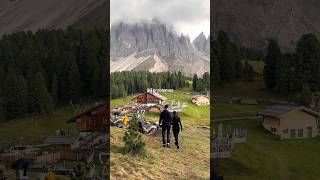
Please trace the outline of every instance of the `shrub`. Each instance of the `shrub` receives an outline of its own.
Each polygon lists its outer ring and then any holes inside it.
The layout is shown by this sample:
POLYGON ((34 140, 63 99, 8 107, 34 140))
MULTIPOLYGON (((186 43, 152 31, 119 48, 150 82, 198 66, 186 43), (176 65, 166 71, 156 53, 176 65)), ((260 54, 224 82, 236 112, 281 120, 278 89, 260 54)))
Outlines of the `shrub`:
POLYGON ((142 138, 141 134, 138 131, 131 129, 127 132, 126 131, 124 138, 123 136, 123 141, 125 145, 124 148, 124 153, 127 153, 133 155, 142 155, 144 156, 146 152, 145 147, 145 143, 142 138))

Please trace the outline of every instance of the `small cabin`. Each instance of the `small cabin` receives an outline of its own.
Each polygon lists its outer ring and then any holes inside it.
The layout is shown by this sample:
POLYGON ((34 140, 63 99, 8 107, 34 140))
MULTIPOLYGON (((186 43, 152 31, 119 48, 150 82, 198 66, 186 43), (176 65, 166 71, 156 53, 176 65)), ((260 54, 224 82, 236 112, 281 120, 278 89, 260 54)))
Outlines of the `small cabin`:
POLYGON ((133 113, 135 110, 135 106, 133 105, 126 105, 122 108, 121 113, 133 113))
POLYGON ((67 121, 67 123, 74 123, 76 124, 76 128, 78 132, 94 132, 103 131, 108 127, 109 121, 109 108, 106 102, 98 105, 67 121))
POLYGON ((162 108, 163 109, 162 105, 152 105, 154 106, 150 106, 149 112, 151 112, 156 113, 161 112, 162 108))
POLYGON ((191 99, 192 103, 197 105, 200 106, 206 106, 210 105, 210 98, 208 96, 202 95, 195 95, 191 97, 191 99))
POLYGON ((280 105, 276 105, 267 108, 257 113, 258 116, 262 116, 263 120, 262 126, 268 131, 280 137, 280 139, 305 138, 312 138, 318 136, 318 120, 319 114, 311 109, 304 107, 290 106, 280 105))
POLYGON ((145 93, 139 95, 133 98, 132 100, 134 104, 140 104, 138 105, 144 104, 149 105, 164 104, 162 103, 168 99, 158 93, 145 92, 145 93))

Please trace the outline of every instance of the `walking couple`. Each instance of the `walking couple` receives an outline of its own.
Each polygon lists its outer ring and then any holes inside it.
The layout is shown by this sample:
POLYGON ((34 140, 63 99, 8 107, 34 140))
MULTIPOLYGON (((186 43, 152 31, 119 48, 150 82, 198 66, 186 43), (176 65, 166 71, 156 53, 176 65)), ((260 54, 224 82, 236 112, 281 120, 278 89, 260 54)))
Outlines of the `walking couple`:
POLYGON ((168 105, 165 105, 165 109, 161 112, 159 122, 159 124, 162 128, 162 135, 163 147, 170 147, 170 135, 171 125, 175 140, 175 144, 177 147, 177 149, 181 148, 179 146, 178 136, 181 128, 181 132, 182 130, 182 125, 179 117, 176 111, 173 111, 173 117, 171 114, 167 109, 168 109, 168 105))

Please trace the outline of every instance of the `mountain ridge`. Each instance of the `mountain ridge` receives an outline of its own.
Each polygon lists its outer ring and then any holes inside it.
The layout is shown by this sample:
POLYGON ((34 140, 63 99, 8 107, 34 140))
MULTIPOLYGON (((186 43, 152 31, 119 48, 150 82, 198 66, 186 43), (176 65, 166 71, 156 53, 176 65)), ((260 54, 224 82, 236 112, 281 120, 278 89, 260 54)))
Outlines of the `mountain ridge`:
POLYGON ((228 33, 232 39, 236 41, 240 44, 248 47, 265 48, 268 43, 268 40, 273 39, 277 41, 281 49, 286 52, 290 52, 294 50, 297 42, 304 34, 311 33, 319 35, 320 31, 320 23, 318 20, 319 15, 320 3, 313 0, 310 1, 294 0, 230 0, 226 1, 220 0, 213 0, 214 13, 212 15, 212 28, 215 33, 222 30, 228 33))
MULTIPOLYGON (((87 16, 92 16, 92 14, 97 14, 102 13, 101 11, 107 10, 106 1, 102 0, 89 0, 91 1, 83 0, 40 0, 42 1, 34 0, 0 0, 0 37, 4 34, 10 34, 21 31, 27 31, 29 30, 34 32, 40 29, 64 29, 69 26, 76 24, 83 23, 82 18, 90 18, 87 16)), ((96 26, 93 23, 92 26, 96 26)))
MULTIPOLYGON (((209 72, 210 63, 209 54, 206 47, 196 47, 197 43, 193 43, 187 35, 178 34, 168 25, 156 20, 153 20, 148 22, 144 21, 143 22, 127 23, 122 21, 113 24, 110 31, 111 47, 110 53, 111 67, 111 72, 118 71, 141 69, 143 70, 148 70, 152 72, 175 71, 181 71, 185 74, 190 76, 194 74, 201 75, 206 72, 209 72), (120 68, 128 65, 130 62, 130 68, 120 68), (146 67, 144 69, 140 66, 146 67), (195 68, 196 65, 199 68, 195 68)), ((206 45, 209 43, 209 39, 205 38, 198 42, 206 45)))

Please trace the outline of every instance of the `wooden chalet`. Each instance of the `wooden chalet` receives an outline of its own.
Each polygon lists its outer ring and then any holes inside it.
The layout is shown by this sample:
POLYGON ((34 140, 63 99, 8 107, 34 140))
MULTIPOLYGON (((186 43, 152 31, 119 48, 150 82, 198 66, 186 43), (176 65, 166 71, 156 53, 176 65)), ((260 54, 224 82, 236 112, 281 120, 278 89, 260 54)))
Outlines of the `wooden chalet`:
POLYGON ((126 105, 122 108, 121 113, 133 113, 135 110, 135 106, 133 105, 126 105))
POLYGON ((162 105, 154 105, 150 106, 149 112, 154 112, 155 113, 159 112, 163 109, 162 105))
POLYGON ((192 103, 197 105, 200 106, 205 106, 210 105, 210 98, 208 96, 202 95, 195 95, 191 97, 191 99, 192 103))
POLYGON ((88 110, 77 116, 67 121, 67 123, 76 123, 76 128, 79 133, 84 132, 88 133, 89 132, 97 132, 106 130, 106 129, 109 125, 109 108, 106 102, 98 105, 93 108, 88 110))
POLYGON ((257 113, 258 116, 262 116, 263 120, 263 127, 270 132, 278 136, 282 139, 303 138, 312 138, 318 136, 318 120, 319 116, 318 112, 316 112, 308 108, 304 107, 291 106, 279 105, 268 107, 267 108, 257 113))
POLYGON ((134 104, 144 104, 148 105, 163 104, 163 102, 167 100, 168 99, 158 93, 145 92, 145 93, 139 95, 133 98, 132 100, 134 104))

